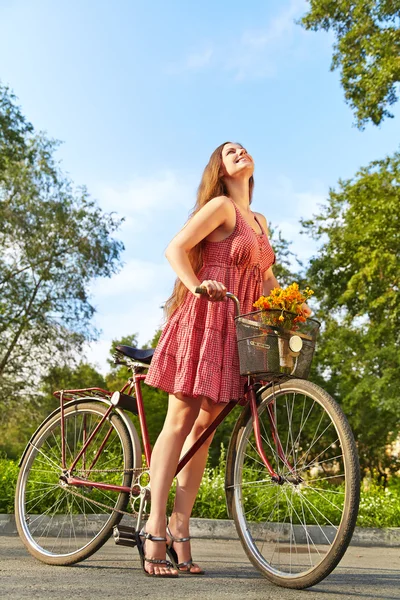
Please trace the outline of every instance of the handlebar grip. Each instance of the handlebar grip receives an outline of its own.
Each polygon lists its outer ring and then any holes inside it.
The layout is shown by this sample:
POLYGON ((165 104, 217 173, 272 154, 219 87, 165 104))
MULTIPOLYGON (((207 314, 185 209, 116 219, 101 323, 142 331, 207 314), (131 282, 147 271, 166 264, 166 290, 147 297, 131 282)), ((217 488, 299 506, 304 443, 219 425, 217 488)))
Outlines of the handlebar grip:
POLYGON ((207 295, 208 293, 206 288, 198 286, 198 287, 195 288, 195 293, 201 294, 203 295, 207 295))

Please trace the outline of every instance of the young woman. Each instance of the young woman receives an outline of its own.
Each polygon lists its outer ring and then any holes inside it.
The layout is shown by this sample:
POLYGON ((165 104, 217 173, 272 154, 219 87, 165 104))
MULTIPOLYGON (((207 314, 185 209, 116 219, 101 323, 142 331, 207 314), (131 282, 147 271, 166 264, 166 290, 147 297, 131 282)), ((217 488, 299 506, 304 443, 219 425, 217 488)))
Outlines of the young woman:
MULTIPOLYGON (((168 410, 164 426, 153 449, 151 464, 151 511, 139 544, 144 572, 152 576, 175 577, 178 572, 197 575, 205 573, 192 560, 190 551, 189 520, 205 467, 211 436, 178 475, 174 508, 167 527, 165 518, 167 498, 180 456, 184 454, 230 400, 238 400, 242 394, 244 378, 240 376, 234 319, 234 305, 224 297, 228 290, 239 298, 243 313, 253 311, 253 304, 262 294, 267 295, 278 283, 271 268, 276 259, 268 240, 266 219, 261 214, 252 212, 250 208, 254 183, 253 175, 254 165, 252 158, 240 144, 228 142, 218 147, 211 156, 200 183, 196 206, 189 221, 167 247, 166 256, 178 277, 172 294, 166 304, 167 321, 154 354, 145 382, 169 393, 168 410), (208 296, 195 295, 197 285, 207 288, 208 296), (174 560, 174 565, 165 560, 167 543, 174 560)), ((310 309, 304 304, 305 315, 310 314, 310 309)))

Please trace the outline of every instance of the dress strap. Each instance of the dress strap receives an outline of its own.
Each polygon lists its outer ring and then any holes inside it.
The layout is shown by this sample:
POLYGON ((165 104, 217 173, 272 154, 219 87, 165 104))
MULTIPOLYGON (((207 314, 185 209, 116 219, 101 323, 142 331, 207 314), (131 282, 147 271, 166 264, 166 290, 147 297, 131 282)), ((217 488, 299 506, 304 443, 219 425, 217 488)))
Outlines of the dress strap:
POLYGON ((265 234, 264 228, 263 228, 256 215, 255 214, 254 212, 253 215, 254 213, 254 217, 261 230, 261 234, 259 235, 265 234))

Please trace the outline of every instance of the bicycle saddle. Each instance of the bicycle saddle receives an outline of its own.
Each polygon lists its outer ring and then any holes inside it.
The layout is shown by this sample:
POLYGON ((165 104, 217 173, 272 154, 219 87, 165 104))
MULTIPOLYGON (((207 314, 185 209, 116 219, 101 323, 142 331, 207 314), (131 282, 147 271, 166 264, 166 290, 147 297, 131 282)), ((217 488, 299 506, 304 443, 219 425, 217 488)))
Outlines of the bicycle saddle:
POLYGON ((128 357, 146 364, 150 364, 153 355, 155 350, 154 348, 148 349, 139 349, 128 346, 121 345, 116 346, 116 350, 128 357))

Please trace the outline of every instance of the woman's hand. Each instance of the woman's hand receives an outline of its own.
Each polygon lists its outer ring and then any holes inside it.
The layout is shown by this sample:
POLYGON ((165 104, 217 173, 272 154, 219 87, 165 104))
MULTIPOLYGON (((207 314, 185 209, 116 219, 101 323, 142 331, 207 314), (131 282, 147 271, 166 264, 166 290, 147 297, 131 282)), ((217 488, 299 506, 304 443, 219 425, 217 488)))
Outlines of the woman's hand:
MULTIPOLYGON (((224 299, 226 294, 227 290, 224 284, 220 282, 213 280, 204 280, 199 286, 206 289, 208 293, 204 295, 209 301, 220 301, 224 299)), ((200 297, 201 294, 194 294, 195 296, 200 297)))
POLYGON ((312 311, 309 306, 305 303, 304 302, 301 306, 302 311, 304 316, 307 318, 311 316, 312 312, 312 311))

